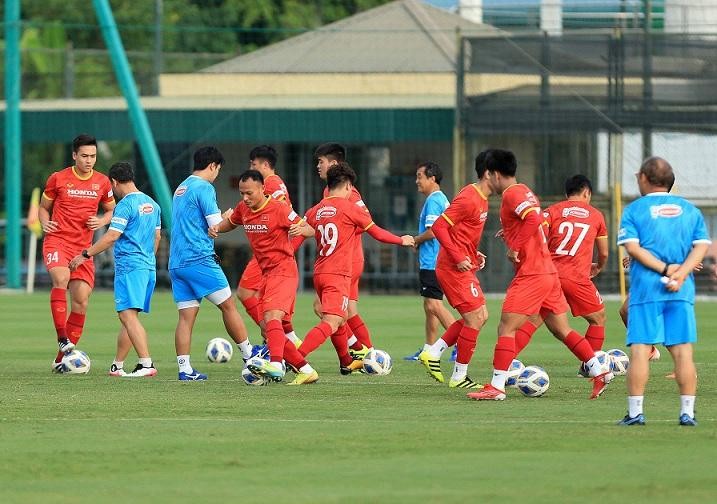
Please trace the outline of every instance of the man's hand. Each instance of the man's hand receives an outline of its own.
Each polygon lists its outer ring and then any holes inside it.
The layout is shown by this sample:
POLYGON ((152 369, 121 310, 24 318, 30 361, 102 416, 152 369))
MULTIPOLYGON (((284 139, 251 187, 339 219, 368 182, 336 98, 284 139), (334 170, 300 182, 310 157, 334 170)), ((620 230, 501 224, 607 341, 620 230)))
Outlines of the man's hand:
POLYGON ((401 236, 401 238, 402 243, 400 244, 405 247, 414 247, 415 245, 415 241, 413 236, 409 235, 405 235, 401 236))
POLYGON ((631 260, 630 256, 629 255, 625 255, 622 259, 622 266, 624 270, 628 270, 630 266, 631 260))
POLYGON ((309 225, 306 221, 302 221, 291 225, 289 229, 289 236, 292 237, 302 236, 308 238, 314 236, 315 232, 314 228, 309 225))
POLYGON ((86 227, 91 230, 96 230, 102 227, 102 221, 96 215, 90 216, 86 222, 86 227))
POLYGON ((601 270, 598 266, 598 264, 596 263, 592 263, 591 266, 590 271, 589 278, 593 278, 599 274, 601 270))
POLYGON ((75 271, 79 266, 85 262, 86 258, 84 257, 80 254, 78 254, 71 260, 68 266, 69 270, 71 271, 75 271))
POLYGON ((477 251, 478 257, 478 269, 480 270, 484 269, 484 268, 486 264, 486 255, 479 251, 477 251))
POLYGON ((518 258, 519 252, 514 250, 508 250, 506 254, 509 260, 510 261, 515 264, 519 263, 520 261, 518 258))
POLYGON ((502 228, 495 233, 494 237, 496 238, 500 238, 502 239, 504 235, 504 232, 502 228))
POLYGON ((470 259, 471 258, 466 257, 463 261, 459 262, 456 266, 459 271, 463 272, 470 271, 473 269, 473 265, 470 259))
POLYGON ((59 230, 59 227, 58 222, 50 220, 47 221, 43 223, 41 223, 42 225, 43 232, 47 234, 55 232, 59 230))
POLYGON ((207 233, 210 238, 215 239, 217 238, 219 234, 217 225, 213 225, 215 226, 210 226, 208 227, 208 231, 207 233))

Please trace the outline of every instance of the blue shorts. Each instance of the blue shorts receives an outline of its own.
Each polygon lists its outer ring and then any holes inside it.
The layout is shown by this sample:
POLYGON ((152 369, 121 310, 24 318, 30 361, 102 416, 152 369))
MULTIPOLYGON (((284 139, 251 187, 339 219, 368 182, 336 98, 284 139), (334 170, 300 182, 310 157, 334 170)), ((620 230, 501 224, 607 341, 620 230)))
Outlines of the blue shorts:
POLYGON ((198 263, 190 266, 179 268, 169 270, 172 286, 172 290, 175 303, 181 303, 191 301, 195 301, 199 302, 205 297, 216 292, 229 287, 225 274, 219 265, 212 262, 211 264, 207 263, 198 263))
POLYGON ((125 273, 115 274, 114 285, 114 291, 116 311, 119 312, 129 309, 136 309, 149 314, 150 308, 150 303, 156 282, 156 270, 140 269, 130 271, 125 273))
POLYGON ((630 305, 628 309, 628 322, 626 342, 628 346, 632 344, 662 344, 668 347, 680 344, 695 343, 697 339, 696 322, 694 306, 691 302, 674 300, 676 301, 662 301, 630 305))

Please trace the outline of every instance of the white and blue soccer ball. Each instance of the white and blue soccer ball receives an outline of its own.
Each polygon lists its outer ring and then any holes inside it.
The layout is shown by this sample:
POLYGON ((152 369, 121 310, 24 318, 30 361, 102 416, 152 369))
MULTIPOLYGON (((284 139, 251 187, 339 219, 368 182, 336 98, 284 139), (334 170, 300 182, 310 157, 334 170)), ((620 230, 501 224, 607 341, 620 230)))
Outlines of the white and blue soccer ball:
POLYGON ((245 384, 252 386, 261 386, 268 385, 269 381, 265 377, 253 373, 246 367, 244 367, 241 373, 241 376, 245 384))
POLYGON ((525 368, 524 364, 520 360, 514 359, 509 366, 508 371, 506 382, 506 387, 517 387, 517 382, 518 376, 522 373, 525 368))
POLYGON ((548 390, 550 381, 547 373, 542 367, 530 365, 532 366, 526 366, 517 379, 517 387, 526 397, 538 397, 543 395, 548 390))
POLYGON ((610 356, 606 351, 602 351, 595 352, 595 357, 598 361, 600 365, 601 374, 602 373, 610 372, 612 368, 612 360, 610 356))
POLYGON ((392 369, 392 358, 386 351, 377 349, 371 349, 365 356, 363 360, 363 368, 366 373, 372 375, 388 375, 392 369))
POLYGON ((86 374, 90 371, 91 365, 90 359, 86 353, 78 349, 74 349, 63 356, 62 360, 63 368, 63 373, 72 374, 86 374))
POLYGON ((610 356, 612 365, 611 364, 611 369, 614 375, 618 376, 627 374, 627 370, 629 366, 629 356, 623 351, 618 348, 607 350, 607 354, 610 356))
POLYGON ((215 363, 225 363, 231 360, 233 353, 233 346, 229 341, 221 337, 217 337, 210 340, 207 345, 206 350, 206 355, 209 361, 215 363))

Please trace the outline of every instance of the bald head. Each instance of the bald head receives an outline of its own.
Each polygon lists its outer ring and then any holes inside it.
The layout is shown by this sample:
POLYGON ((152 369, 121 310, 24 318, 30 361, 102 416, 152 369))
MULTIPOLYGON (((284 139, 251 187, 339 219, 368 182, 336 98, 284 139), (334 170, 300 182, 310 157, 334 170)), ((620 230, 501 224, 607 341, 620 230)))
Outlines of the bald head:
POLYGON ((640 173, 644 175, 647 181, 651 186, 664 188, 669 192, 674 184, 675 178, 671 165, 665 160, 659 157, 650 157, 643 162, 640 168, 640 173))

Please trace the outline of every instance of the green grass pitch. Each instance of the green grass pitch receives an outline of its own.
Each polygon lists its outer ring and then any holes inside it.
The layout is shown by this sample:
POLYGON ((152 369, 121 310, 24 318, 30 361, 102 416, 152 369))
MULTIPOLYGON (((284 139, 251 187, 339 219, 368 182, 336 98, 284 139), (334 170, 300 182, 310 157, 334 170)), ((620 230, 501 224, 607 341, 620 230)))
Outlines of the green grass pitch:
MULTIPOLYGON (((194 333, 193 365, 210 376, 206 383, 178 383, 173 343, 176 313, 169 293, 156 293, 151 314, 143 318, 159 375, 152 379, 127 380, 105 376, 113 355, 118 324, 109 291, 93 294, 84 337, 79 347, 89 353, 94 368, 87 376, 61 376, 50 374, 54 338, 46 291, 32 296, 6 295, 0 296, 0 454, 0 503, 66 502, 266 502, 317 503, 408 502, 711 502, 717 494, 714 460, 717 450, 717 338, 717 303, 700 303, 697 307, 700 341, 695 349, 700 381, 697 404, 698 428, 677 427, 679 402, 675 383, 662 377, 672 369, 668 353, 655 363, 646 396, 646 427, 620 428, 613 424, 626 413, 625 377, 617 377, 600 400, 589 401, 590 383, 576 377, 577 361, 542 328, 521 357, 524 363, 544 366, 551 378, 551 388, 543 398, 529 399, 510 388, 508 400, 499 404, 468 401, 464 392, 434 383, 419 364, 400 359, 416 350, 423 340, 423 313, 418 296, 364 296, 359 306, 377 347, 388 350, 395 360, 392 374, 385 377, 341 376, 330 341, 310 359, 322 377, 317 385, 248 387, 240 380, 241 360, 238 355, 227 365, 208 364, 203 347, 211 337, 225 336, 218 311, 205 301, 194 333)), ((468 375, 481 382, 489 378, 500 301, 490 300, 490 319, 483 331, 468 375)), ((615 302, 608 304, 609 320, 606 348, 625 347, 615 302)), ((296 330, 302 336, 314 323, 309 296, 301 295, 297 301, 296 330)), ((254 343, 259 339, 257 329, 249 327, 254 343)), ((585 323, 577 320, 573 326, 582 332, 585 323)))

